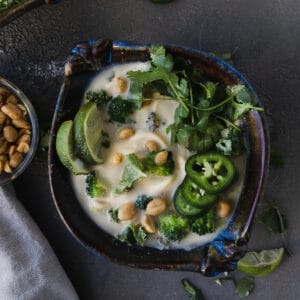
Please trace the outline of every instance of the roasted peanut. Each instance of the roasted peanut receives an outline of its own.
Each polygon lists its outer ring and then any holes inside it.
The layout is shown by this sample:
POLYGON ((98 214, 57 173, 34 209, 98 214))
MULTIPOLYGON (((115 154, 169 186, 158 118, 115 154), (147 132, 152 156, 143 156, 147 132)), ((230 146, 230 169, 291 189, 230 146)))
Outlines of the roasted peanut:
POLYGON ((145 143, 145 147, 148 151, 152 152, 155 151, 155 152, 159 150, 160 147, 159 146, 157 142, 150 140, 149 140, 145 143))
POLYGON ((7 150, 8 146, 8 142, 6 141, 4 141, 0 146, 0 154, 4 154, 7 150))
POLYGON ((136 214, 136 209, 134 203, 130 202, 125 204, 124 204, 119 207, 118 213, 118 217, 121 221, 130 220, 134 218, 136 214))
POLYGON ((118 138, 122 140, 127 139, 128 139, 134 135, 135 133, 135 129, 131 127, 126 127, 122 129, 121 129, 118 134, 118 138))
POLYGON ((4 99, 9 95, 9 91, 5 88, 4 87, 0 87, 0 94, 4 99))
POLYGON ((115 89, 117 93, 121 94, 125 93, 128 87, 128 83, 127 79, 123 78, 118 76, 119 77, 114 77, 113 81, 115 89))
POLYGON ((22 119, 13 119, 12 122, 13 125, 18 128, 26 129, 30 129, 31 127, 30 125, 26 120, 22 119))
POLYGON ((157 166, 160 166, 166 163, 167 161, 168 155, 168 151, 165 150, 160 152, 155 155, 154 161, 157 166))
POLYGON ((9 148, 8 153, 9 157, 11 158, 11 157, 16 151, 16 146, 15 145, 11 145, 9 148))
POLYGON ((0 161, 3 161, 4 162, 8 160, 8 159, 7 155, 3 154, 1 154, 0 157, 0 161))
POLYGON ((29 129, 21 129, 19 132, 19 137, 20 137, 25 134, 30 135, 31 135, 31 130, 29 129))
POLYGON ((6 120, 6 116, 1 110, 0 113, 0 124, 4 124, 4 123, 6 120))
POLYGON ((17 152, 15 152, 11 157, 9 163, 10 166, 14 168, 18 167, 20 163, 21 163, 23 159, 23 155, 21 153, 17 152))
POLYGON ((29 151, 30 147, 28 143, 24 142, 20 142, 18 145, 16 150, 19 152, 23 153, 27 153, 29 151))
POLYGON ((121 153, 116 153, 112 156, 111 163, 115 166, 116 166, 122 163, 123 159, 123 154, 121 153))
POLYGON ((16 129, 12 126, 8 125, 3 128, 3 135, 8 142, 14 142, 16 141, 18 137, 18 133, 16 129))
POLYGON ((7 103, 17 104, 18 102, 17 98, 13 95, 9 95, 6 100, 6 104, 7 103))
POLYGON ((22 112, 16 105, 11 103, 7 103, 7 104, 1 107, 2 112, 9 116, 12 119, 18 119, 22 118, 22 112))
POLYGON ((144 228, 146 232, 151 234, 154 233, 155 233, 156 229, 155 223, 153 217, 148 215, 144 215, 141 220, 141 224, 143 228, 144 228))
POLYGON ((12 169, 8 161, 7 160, 4 164, 4 171, 7 173, 12 173, 12 169))
POLYGON ((232 206, 229 202, 224 200, 220 200, 217 205, 217 213, 220 218, 225 218, 229 216, 232 210, 232 206))
POLYGON ((155 198, 152 200, 147 204, 146 211, 147 214, 152 216, 156 216, 160 214, 164 211, 165 211, 166 207, 167 207, 166 202, 164 199, 160 198, 155 198))
POLYGON ((25 135, 20 136, 18 140, 17 139, 17 144, 19 144, 21 142, 25 142, 29 144, 31 139, 31 136, 27 134, 23 134, 25 135))
POLYGON ((10 93, 6 88, 0 87, 0 173, 3 171, 7 173, 12 173, 14 168, 15 168, 21 163, 24 158, 24 153, 28 152, 30 148, 31 134, 31 124, 24 118, 27 114, 27 109, 23 104, 18 102, 18 97, 10 93))
POLYGON ((4 161, 0 161, 0 174, 3 172, 4 168, 4 161))

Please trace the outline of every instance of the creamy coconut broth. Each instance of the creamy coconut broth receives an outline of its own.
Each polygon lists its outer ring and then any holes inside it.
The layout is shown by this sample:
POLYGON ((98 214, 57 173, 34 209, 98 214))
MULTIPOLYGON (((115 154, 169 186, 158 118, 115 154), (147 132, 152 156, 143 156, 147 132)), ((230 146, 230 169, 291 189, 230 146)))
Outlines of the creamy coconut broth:
MULTIPOLYGON (((123 204, 130 202, 134 203, 137 196, 143 194, 154 197, 160 197, 167 200, 168 206, 164 214, 174 210, 172 199, 176 189, 186 176, 185 165, 187 158, 192 154, 184 146, 170 143, 170 136, 166 134, 166 127, 174 121, 174 115, 178 102, 171 100, 158 100, 135 111, 130 117, 132 124, 118 124, 109 122, 106 111, 102 111, 99 124, 109 136, 110 142, 110 147, 103 150, 104 163, 93 167, 97 174, 109 185, 110 189, 105 195, 98 198, 89 198, 86 193, 86 175, 70 175, 77 198, 85 211, 97 225, 107 232, 114 236, 121 234, 130 223, 139 224, 145 211, 138 210, 136 217, 129 221, 113 222, 108 212, 111 208, 116 209, 123 204), (160 176, 150 175, 134 183, 133 189, 116 196, 112 195, 112 190, 119 183, 125 164, 124 159, 121 164, 116 166, 112 165, 112 156, 116 153, 128 154, 134 153, 141 157, 146 154, 145 143, 150 140, 155 141, 161 148, 172 152, 175 165, 175 169, 171 176, 160 176), (116 135, 122 128, 127 126, 135 127, 136 132, 131 138, 124 140, 119 140, 116 135), (147 117, 153 111, 160 121, 160 126, 153 132, 148 129, 147 117)), ((148 63, 137 62, 112 66, 101 72, 91 83, 87 91, 98 91, 103 90, 110 96, 119 96, 115 82, 116 77, 126 78, 126 73, 131 70, 146 70, 150 67, 148 63)), ((203 244, 211 240, 227 225, 229 217, 222 220, 222 225, 215 232, 201 236, 191 232, 180 241, 166 243, 157 231, 148 238, 144 245, 161 249, 166 248, 179 248, 190 249, 203 244)), ((233 158, 238 176, 236 180, 226 192, 225 196, 231 199, 236 203, 243 187, 246 160, 244 155, 233 158)), ((121 96, 126 99, 128 95, 128 88, 121 96)), ((158 217, 155 217, 155 222, 158 223, 158 217)))

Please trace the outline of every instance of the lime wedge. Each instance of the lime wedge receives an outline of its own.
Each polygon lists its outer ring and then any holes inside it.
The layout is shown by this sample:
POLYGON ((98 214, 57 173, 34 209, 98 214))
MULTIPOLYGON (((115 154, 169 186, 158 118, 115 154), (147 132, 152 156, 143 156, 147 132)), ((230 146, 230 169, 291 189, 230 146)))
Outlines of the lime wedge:
POLYGON ((283 257, 284 253, 284 248, 280 248, 278 249, 264 250, 260 252, 248 252, 243 258, 239 260, 237 265, 239 270, 240 270, 247 274, 257 276, 261 276, 266 275, 272 272, 280 263, 283 257))
POLYGON ((90 102, 85 104, 80 108, 75 117, 74 122, 74 131, 75 151, 79 158, 80 158, 86 163, 90 165, 102 163, 101 150, 101 120, 102 120, 100 111, 97 108, 97 104, 94 102, 90 102))
POLYGON ((76 175, 82 174, 86 174, 89 172, 88 171, 82 162, 82 161, 75 157, 74 153, 73 152, 73 121, 66 121, 61 124, 61 125, 58 130, 56 138, 56 150, 59 158, 63 165, 69 169, 76 175))

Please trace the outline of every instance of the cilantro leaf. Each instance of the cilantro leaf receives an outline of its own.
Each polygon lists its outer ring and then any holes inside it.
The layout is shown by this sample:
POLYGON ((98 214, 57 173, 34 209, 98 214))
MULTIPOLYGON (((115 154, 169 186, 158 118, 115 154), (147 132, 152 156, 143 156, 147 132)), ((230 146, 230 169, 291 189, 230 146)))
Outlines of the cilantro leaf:
POLYGON ((236 100, 240 103, 249 103, 254 104, 253 101, 254 98, 253 97, 251 93, 248 88, 244 87, 246 86, 244 85, 239 84, 232 87, 231 88, 231 92, 234 96, 235 95, 236 100))
POLYGON ((150 54, 153 65, 157 66, 155 67, 160 67, 164 69, 168 72, 171 72, 174 66, 174 63, 173 58, 170 54, 166 54, 166 52, 165 48, 159 45, 152 45, 150 49, 150 54))
POLYGON ((255 285, 254 278, 253 276, 248 276, 241 278, 237 283, 236 289, 235 291, 237 295, 241 298, 243 298, 247 297, 251 294, 254 289, 255 285))

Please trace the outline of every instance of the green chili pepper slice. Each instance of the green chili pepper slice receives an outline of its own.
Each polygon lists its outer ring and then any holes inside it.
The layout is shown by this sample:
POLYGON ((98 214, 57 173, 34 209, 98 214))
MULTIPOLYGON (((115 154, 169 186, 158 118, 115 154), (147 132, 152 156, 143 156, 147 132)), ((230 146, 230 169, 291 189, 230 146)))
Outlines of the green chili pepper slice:
POLYGON ((197 184, 208 193, 218 193, 226 189, 230 185, 234 178, 235 174, 235 168, 233 163, 231 159, 221 154, 217 153, 207 153, 203 154, 198 154, 190 157, 186 164, 186 171, 188 176, 197 184))
POLYGON ((207 209, 214 205, 218 199, 218 195, 216 194, 209 194, 191 179, 187 176, 184 180, 182 184, 182 194, 185 199, 191 204, 200 208, 204 208, 207 209))
POLYGON ((183 197, 182 192, 182 185, 180 185, 177 189, 174 196, 174 206, 176 210, 180 215, 187 216, 197 216, 202 214, 206 211, 204 211, 200 208, 192 205, 183 197))

